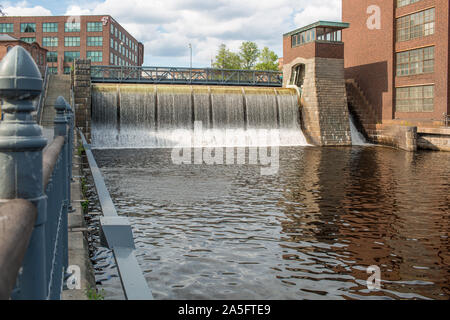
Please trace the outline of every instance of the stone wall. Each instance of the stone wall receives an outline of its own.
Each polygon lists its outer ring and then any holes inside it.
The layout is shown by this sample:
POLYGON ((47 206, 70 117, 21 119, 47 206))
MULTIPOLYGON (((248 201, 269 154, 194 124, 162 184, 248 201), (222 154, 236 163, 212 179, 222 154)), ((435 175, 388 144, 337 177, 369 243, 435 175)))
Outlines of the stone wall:
POLYGON ((322 146, 344 146, 351 145, 351 140, 344 74, 344 62, 342 59, 322 58, 313 58, 309 59, 297 58, 290 63, 284 66, 283 72, 284 86, 289 87, 289 82, 292 75, 292 71, 294 67, 300 64, 305 64, 305 78, 303 83, 301 104, 302 102, 302 123, 305 135, 311 144, 322 146))
POLYGON ((77 59, 74 63, 73 79, 74 93, 76 116, 76 126, 81 129, 85 136, 89 142, 91 135, 91 64, 90 60, 77 59))
POLYGON ((417 151, 417 127, 413 126, 386 125, 385 125, 380 124, 376 125, 376 129, 369 130, 368 135, 370 140, 374 143, 390 146, 407 151, 417 151))
POLYGON ((418 130, 418 141, 417 139, 418 148, 422 149, 438 151, 445 151, 450 152, 450 127, 432 128, 423 128, 419 127, 418 130))

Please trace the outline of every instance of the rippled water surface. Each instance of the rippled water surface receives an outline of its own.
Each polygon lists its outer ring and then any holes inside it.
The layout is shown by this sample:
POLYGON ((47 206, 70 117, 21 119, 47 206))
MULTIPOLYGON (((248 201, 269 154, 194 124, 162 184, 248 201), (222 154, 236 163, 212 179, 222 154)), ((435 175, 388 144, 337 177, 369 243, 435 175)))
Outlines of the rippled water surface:
POLYGON ((261 176, 260 167, 253 165, 214 166, 202 165, 172 165, 170 149, 112 150, 96 150, 95 155, 119 214, 128 216, 131 221, 138 251, 138 260, 156 299, 367 299, 372 298, 401 299, 450 299, 450 255, 449 251, 450 211, 450 158, 448 153, 421 152, 414 154, 388 148, 374 147, 331 148, 295 147, 280 149, 280 168, 277 175, 261 176), (381 268, 382 291, 370 292, 366 285, 366 267, 376 265, 381 268))

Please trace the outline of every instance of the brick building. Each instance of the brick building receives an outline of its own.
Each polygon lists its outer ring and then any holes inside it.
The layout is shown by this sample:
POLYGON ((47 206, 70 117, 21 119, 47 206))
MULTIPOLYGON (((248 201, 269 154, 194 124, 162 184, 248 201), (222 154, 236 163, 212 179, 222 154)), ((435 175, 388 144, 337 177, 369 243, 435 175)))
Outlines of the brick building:
POLYGON ((92 65, 112 65, 139 66, 143 65, 144 49, 143 44, 139 42, 116 21, 109 15, 102 16, 79 16, 75 17, 63 16, 23 17, 0 17, 0 34, 8 34, 25 42, 30 43, 36 42, 48 50, 46 59, 51 72, 60 74, 69 73, 74 59, 78 58, 91 60, 92 65))
POLYGON ((345 45, 345 75, 347 79, 354 79, 367 98, 379 123, 438 124, 442 119, 444 113, 450 114, 449 98, 450 94, 449 69, 449 0, 343 0, 342 11, 342 20, 350 23, 350 28, 343 30, 343 41, 345 45))
POLYGON ((46 59, 47 49, 43 48, 36 42, 31 43, 27 43, 11 36, 6 34, 0 34, 0 60, 2 60, 5 55, 14 47, 18 45, 21 46, 27 50, 33 58, 38 66, 41 73, 43 75, 45 71, 46 63, 46 59))

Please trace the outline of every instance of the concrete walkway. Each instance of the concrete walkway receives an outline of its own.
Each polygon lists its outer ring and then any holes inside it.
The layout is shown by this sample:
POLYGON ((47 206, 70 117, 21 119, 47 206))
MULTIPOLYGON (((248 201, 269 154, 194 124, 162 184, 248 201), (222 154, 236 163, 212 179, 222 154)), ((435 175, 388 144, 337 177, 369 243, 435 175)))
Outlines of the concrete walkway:
POLYGON ((49 80, 47 92, 42 112, 41 119, 42 120, 40 124, 44 127, 48 127, 52 128, 54 119, 56 114, 54 107, 54 102, 58 96, 63 96, 68 103, 70 100, 70 87, 71 83, 70 79, 70 75, 50 75, 49 80))
POLYGON ((68 220, 68 225, 69 231, 68 235, 69 251, 69 266, 76 266, 80 267, 81 275, 81 289, 77 290, 64 290, 62 294, 62 300, 88 300, 87 294, 87 290, 91 288, 95 290, 95 281, 94 270, 89 257, 89 249, 86 234, 87 230, 85 222, 81 203, 83 200, 81 185, 81 172, 82 158, 77 154, 78 136, 75 136, 73 166, 72 170, 74 181, 71 185, 71 195, 72 205, 75 212, 69 213, 68 220))

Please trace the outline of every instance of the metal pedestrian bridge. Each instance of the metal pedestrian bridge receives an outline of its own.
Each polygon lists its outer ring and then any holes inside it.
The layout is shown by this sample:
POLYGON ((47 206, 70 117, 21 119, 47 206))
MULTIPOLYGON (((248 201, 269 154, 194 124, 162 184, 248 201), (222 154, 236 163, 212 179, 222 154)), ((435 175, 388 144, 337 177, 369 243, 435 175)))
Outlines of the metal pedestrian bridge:
POLYGON ((150 67, 127 66, 91 66, 91 81, 94 83, 137 83, 160 84, 184 84, 207 85, 238 86, 280 87, 282 87, 282 72, 274 71, 240 70, 215 69, 209 68, 202 69, 196 68, 150 67))

